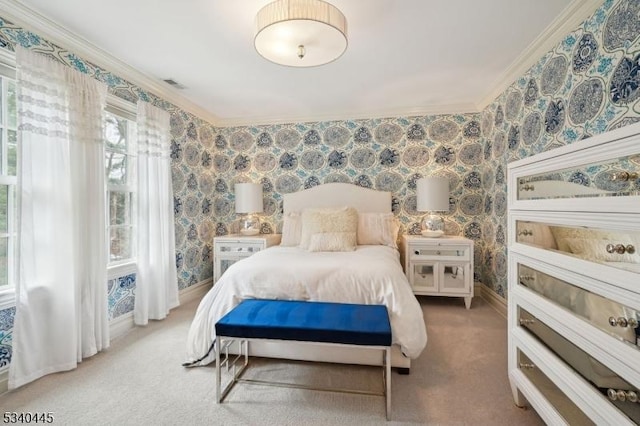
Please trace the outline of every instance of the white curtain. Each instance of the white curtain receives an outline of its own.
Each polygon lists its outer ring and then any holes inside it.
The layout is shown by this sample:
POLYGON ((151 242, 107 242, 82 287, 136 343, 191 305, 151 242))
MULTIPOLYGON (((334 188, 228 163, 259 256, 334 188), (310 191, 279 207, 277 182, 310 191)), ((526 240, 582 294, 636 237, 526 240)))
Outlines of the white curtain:
POLYGON ((9 388, 15 388, 50 373, 74 368, 83 359, 109 346, 109 335, 107 309, 107 261, 105 227, 105 177, 103 148, 103 115, 106 99, 106 85, 43 56, 18 47, 16 52, 18 103, 18 135, 19 157, 18 175, 19 241, 19 259, 16 295, 16 314, 13 332, 13 353, 9 373, 9 388))
POLYGON ((178 295, 177 273, 175 261, 175 245, 173 203, 170 156, 170 133, 169 114, 165 111, 144 102, 139 101, 137 109, 138 148, 137 235, 137 268, 134 316, 135 324, 146 325, 149 319, 164 319, 172 308, 179 306, 178 295))

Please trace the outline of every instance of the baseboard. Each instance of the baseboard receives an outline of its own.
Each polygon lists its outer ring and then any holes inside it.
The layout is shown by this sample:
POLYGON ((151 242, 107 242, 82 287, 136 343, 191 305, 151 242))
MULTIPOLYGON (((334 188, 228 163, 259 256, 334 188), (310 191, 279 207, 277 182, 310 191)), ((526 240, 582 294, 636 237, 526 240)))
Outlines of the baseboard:
POLYGON ((8 391, 8 367, 1 371, 0 372, 0 396, 8 391))
POLYGON ((479 293, 484 300, 500 314, 506 319, 508 310, 507 307, 507 303, 506 299, 501 296, 491 289, 484 285, 480 285, 475 287, 476 291, 479 286, 481 290, 479 293))
POLYGON ((180 305, 188 303, 192 301, 200 298, 208 292, 212 286, 213 279, 210 278, 188 287, 180 291, 179 296, 180 305))
POLYGON ((135 327, 134 320, 134 316, 133 312, 128 312, 110 321, 109 325, 110 339, 115 339, 122 336, 131 330, 135 327))

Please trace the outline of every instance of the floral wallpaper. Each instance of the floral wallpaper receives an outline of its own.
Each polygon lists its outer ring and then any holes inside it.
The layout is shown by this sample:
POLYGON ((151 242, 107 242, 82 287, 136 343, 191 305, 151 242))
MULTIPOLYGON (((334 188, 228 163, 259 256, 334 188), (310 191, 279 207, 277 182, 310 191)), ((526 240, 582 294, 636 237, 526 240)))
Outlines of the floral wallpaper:
POLYGON ((569 34, 553 49, 544 56, 482 112, 481 124, 484 159, 481 172, 485 201, 481 243, 482 260, 476 263, 476 269, 483 284, 505 297, 507 286, 506 211, 494 201, 506 194, 505 166, 510 162, 620 127, 628 125, 640 120, 640 21, 640 0, 606 0, 600 8, 577 29, 569 34))
MULTIPOLYGON (((595 13, 518 79, 491 104, 478 114, 461 114, 218 128, 49 42, 0 18, 0 47, 12 49, 16 43, 41 52, 107 83, 111 93, 133 102, 140 98, 171 112, 172 164, 176 234, 176 261, 181 289, 212 278, 212 237, 235 231, 233 183, 249 181, 262 183, 265 197, 262 233, 279 232, 281 225, 281 202, 283 194, 327 182, 351 182, 362 186, 391 191, 393 195, 393 209, 402 225, 402 232, 417 233, 420 215, 416 210, 415 183, 420 177, 435 174, 449 177, 450 183, 450 212, 445 216, 447 233, 464 235, 476 241, 475 272, 482 283, 506 298, 507 251, 505 246, 507 227, 506 167, 509 162, 638 121, 640 116, 640 19, 640 0, 606 0, 595 13)), ((132 310, 136 276, 129 275, 108 281, 110 319, 132 310)), ((0 311, 0 368, 9 363, 11 331, 15 309, 0 311)))

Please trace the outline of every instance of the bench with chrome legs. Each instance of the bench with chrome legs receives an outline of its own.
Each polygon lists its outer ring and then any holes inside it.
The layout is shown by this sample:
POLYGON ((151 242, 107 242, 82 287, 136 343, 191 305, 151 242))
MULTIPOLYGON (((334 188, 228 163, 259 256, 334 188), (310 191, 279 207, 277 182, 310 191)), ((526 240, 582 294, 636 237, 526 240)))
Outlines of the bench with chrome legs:
POLYGON ((216 402, 221 403, 235 384, 239 382, 320 390, 386 396, 386 418, 390 420, 391 402, 391 328, 386 307, 382 305, 367 305, 320 302, 249 299, 243 301, 215 324, 216 336, 216 402), (321 388, 295 384, 245 379, 241 377, 248 365, 249 343, 259 340, 275 341, 281 340, 318 344, 337 345, 381 350, 383 373, 383 392, 374 392, 344 389, 321 388), (232 377, 222 390, 222 367, 232 371, 232 377), (238 344, 236 350, 232 347, 234 343, 238 344))

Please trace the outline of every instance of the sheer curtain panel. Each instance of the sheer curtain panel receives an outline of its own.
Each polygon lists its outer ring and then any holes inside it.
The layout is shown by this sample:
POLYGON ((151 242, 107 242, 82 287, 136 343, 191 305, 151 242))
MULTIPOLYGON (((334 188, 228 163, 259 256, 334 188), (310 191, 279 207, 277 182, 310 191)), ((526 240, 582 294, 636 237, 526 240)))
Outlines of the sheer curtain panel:
POLYGON ((9 371, 9 388, 15 388, 47 374, 75 368, 81 360, 107 347, 109 343, 107 308, 107 260, 105 226, 105 180, 103 147, 103 114, 106 98, 106 85, 63 65, 18 46, 16 50, 18 105, 18 135, 19 157, 18 163, 19 253, 18 277, 16 289, 16 314, 13 332, 13 353, 9 371))
POLYGON ((172 308, 178 306, 178 294, 177 273, 175 261, 175 247, 173 201, 170 156, 170 133, 169 114, 165 111, 139 100, 137 108, 138 145, 137 240, 137 270, 134 315, 135 324, 146 325, 149 319, 164 319, 172 308))

